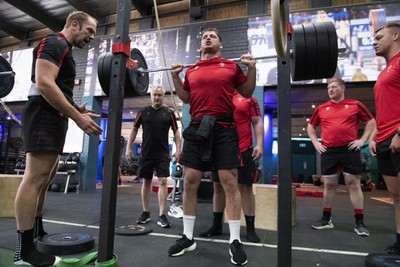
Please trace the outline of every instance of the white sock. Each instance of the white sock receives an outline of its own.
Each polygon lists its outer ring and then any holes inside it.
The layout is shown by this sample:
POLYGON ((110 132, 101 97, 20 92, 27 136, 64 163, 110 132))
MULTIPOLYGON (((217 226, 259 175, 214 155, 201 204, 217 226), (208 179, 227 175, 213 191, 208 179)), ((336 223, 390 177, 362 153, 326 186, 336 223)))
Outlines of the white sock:
POLYGON ((231 243, 235 240, 239 240, 237 241, 241 242, 240 235, 240 226, 241 221, 239 220, 228 220, 230 233, 230 238, 229 243, 231 243))
POLYGON ((187 238, 191 240, 193 239, 194 225, 196 217, 197 216, 183 215, 183 234, 186 235, 187 238))

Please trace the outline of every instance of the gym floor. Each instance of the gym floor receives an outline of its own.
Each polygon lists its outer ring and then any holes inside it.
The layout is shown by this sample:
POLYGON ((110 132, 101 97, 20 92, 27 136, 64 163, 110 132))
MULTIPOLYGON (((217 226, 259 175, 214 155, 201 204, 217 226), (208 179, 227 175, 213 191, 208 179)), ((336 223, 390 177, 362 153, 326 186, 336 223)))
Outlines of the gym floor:
MULTIPOLYGON (((359 237, 353 232, 354 222, 353 212, 346 187, 339 185, 333 209, 333 221, 335 228, 326 230, 312 230, 310 225, 321 217, 322 198, 316 197, 296 197, 296 224, 292 230, 292 265, 297 267, 326 266, 360 267, 365 265, 365 256, 369 253, 374 252, 381 253, 386 246, 393 244, 395 238, 394 209, 390 203, 385 202, 389 196, 387 191, 375 189, 371 192, 364 192, 365 204, 365 222, 370 232, 370 237, 359 237)), ((196 238, 200 232, 209 228, 212 218, 212 204, 210 200, 200 201, 195 227, 195 235, 198 248, 179 257, 169 257, 167 253, 169 247, 182 235, 182 220, 168 217, 173 226, 167 230, 157 225, 158 209, 157 194, 152 192, 151 203, 151 221, 146 225, 154 229, 149 235, 127 236, 114 235, 114 252, 118 257, 118 267, 143 266, 187 266, 196 267, 231 266, 228 250, 228 226, 224 223, 224 234, 214 239, 196 238)), ((101 203, 101 190, 94 190, 90 192, 76 193, 48 192, 45 209, 44 221, 44 228, 49 234, 69 232, 91 234, 95 239, 96 245, 92 251, 97 251, 98 247, 101 203)), ((140 194, 141 183, 128 183, 133 177, 125 177, 123 184, 118 187, 116 218, 116 226, 134 224, 142 212, 140 194)), ((245 228, 242 226, 241 232, 248 258, 248 266, 277 266, 277 231, 256 230, 262 241, 257 244, 245 242, 245 228)), ((15 218, 0 218, 0 248, 14 250, 16 238, 15 223, 15 218)), ((80 254, 70 255, 63 257, 79 258, 91 252, 88 251, 80 254)), ((168 207, 172 203, 168 201, 168 207)))

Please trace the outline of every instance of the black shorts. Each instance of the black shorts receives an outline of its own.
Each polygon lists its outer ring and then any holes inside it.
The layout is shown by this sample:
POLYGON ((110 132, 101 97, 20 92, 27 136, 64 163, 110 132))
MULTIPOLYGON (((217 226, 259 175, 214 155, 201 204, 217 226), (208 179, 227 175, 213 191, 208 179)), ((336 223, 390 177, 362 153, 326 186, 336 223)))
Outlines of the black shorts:
POLYGON ((167 157, 165 158, 157 159, 141 158, 139 164, 139 177, 142 178, 147 179, 151 179, 153 178, 154 170, 156 171, 156 176, 160 178, 163 177, 168 177, 170 176, 169 167, 170 159, 171 158, 167 157))
POLYGON ((59 111, 55 109, 43 98, 39 96, 34 96, 29 99, 24 106, 21 118, 25 152, 42 151, 53 151, 62 154, 68 127, 68 119, 62 115, 59 111))
POLYGON ((322 175, 330 175, 335 174, 342 171, 351 174, 356 175, 360 175, 362 167, 361 162, 361 156, 359 150, 349 150, 347 144, 346 146, 334 147, 328 147, 326 152, 321 155, 321 169, 322 175))
MULTIPOLYGON (((241 153, 241 154, 243 165, 242 167, 238 168, 238 182, 239 184, 243 184, 252 185, 253 183, 257 183, 259 179, 258 171, 255 160, 254 162, 253 159, 252 154, 253 152, 253 148, 251 148, 247 150, 241 153)), ((219 178, 218 173, 217 171, 213 171, 210 178, 212 182, 220 182, 219 178)))
POLYGON ((209 171, 223 169, 232 169, 240 167, 241 161, 240 153, 238 143, 238 134, 236 128, 226 128, 216 123, 213 129, 213 134, 212 161, 202 161, 200 151, 203 146, 201 137, 196 136, 198 125, 190 125, 183 131, 184 144, 180 159, 180 164, 184 166, 202 171, 209 171))
POLYGON ((386 176, 397 176, 400 170, 400 152, 392 153, 389 147, 393 138, 393 136, 392 136, 390 137, 384 141, 376 144, 377 160, 379 173, 386 176))

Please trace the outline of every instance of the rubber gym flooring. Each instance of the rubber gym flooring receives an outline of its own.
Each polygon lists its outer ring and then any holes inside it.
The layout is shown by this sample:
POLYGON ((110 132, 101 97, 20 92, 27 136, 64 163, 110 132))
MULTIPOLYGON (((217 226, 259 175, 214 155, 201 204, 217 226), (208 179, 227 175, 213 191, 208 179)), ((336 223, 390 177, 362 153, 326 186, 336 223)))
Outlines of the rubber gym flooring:
MULTIPOLYGON (((391 204, 374 198, 384 200, 389 197, 388 191, 375 189, 371 192, 364 192, 365 204, 365 222, 371 233, 370 237, 359 237, 353 232, 354 222, 353 212, 350 202, 348 193, 345 186, 339 186, 333 209, 333 221, 335 228, 326 230, 312 230, 309 225, 319 219, 322 213, 322 198, 316 197, 296 197, 296 224, 292 230, 292 266, 298 267, 323 266, 364 267, 366 254, 373 252, 382 252, 385 247, 393 243, 395 237, 394 210, 391 204)), ((156 193, 152 193, 151 200, 151 220, 147 225, 153 229, 151 234, 138 236, 114 236, 114 252, 118 257, 118 266, 124 267, 165 266, 187 266, 196 267, 231 266, 228 250, 228 226, 224 223, 224 234, 214 239, 196 238, 197 247, 195 251, 186 253, 179 257, 169 257, 167 253, 168 249, 180 236, 182 232, 182 220, 168 217, 173 226, 167 230, 157 225, 158 206, 156 193)), ((90 192, 73 193, 48 192, 45 208, 44 225, 45 229, 49 234, 70 232, 90 234, 95 238, 95 247, 92 251, 97 251, 98 243, 100 218, 101 190, 94 190, 90 192)), ((262 240, 260 244, 246 243, 245 228, 242 226, 241 232, 248 258, 248 266, 278 266, 277 259, 277 231, 256 230, 262 240)), ((127 183, 131 177, 125 177, 123 185, 118 187, 116 219, 116 226, 134 224, 141 213, 140 183, 127 183)), ((14 250, 16 238, 15 223, 15 218, 0 218, 0 247, 4 250, 14 250)), ((212 202, 206 199, 199 202, 195 231, 195 237, 210 226, 212 218, 212 202)), ((91 251, 81 253, 63 257, 79 258, 84 256, 91 251)), ((169 200, 167 206, 172 205, 169 200)))

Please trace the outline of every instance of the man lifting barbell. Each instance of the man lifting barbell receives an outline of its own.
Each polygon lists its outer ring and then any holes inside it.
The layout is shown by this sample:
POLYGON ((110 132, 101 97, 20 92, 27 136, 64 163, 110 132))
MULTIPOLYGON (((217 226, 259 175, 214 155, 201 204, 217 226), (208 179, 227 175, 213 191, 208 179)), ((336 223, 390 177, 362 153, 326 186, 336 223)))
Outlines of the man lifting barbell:
POLYGON ((249 53, 241 56, 241 63, 247 66, 247 78, 236 63, 221 57, 222 41, 217 29, 211 28, 202 32, 201 39, 201 58, 199 62, 187 70, 184 84, 178 75, 183 69, 182 65, 177 64, 172 66, 171 74, 177 94, 184 103, 190 103, 190 113, 192 119, 190 124, 183 133, 185 140, 180 162, 185 168, 185 174, 183 200, 183 236, 168 251, 169 256, 179 256, 196 248, 196 244, 193 238, 193 233, 197 207, 197 193, 201 179, 205 171, 218 170, 218 174, 226 196, 226 207, 229 227, 230 231, 229 250, 231 257, 231 262, 236 265, 245 265, 248 261, 240 239, 240 215, 241 199, 238 187, 237 169, 240 165, 240 153, 238 143, 238 135, 233 117, 234 105, 232 100, 235 89, 246 98, 252 97, 256 84, 256 62, 249 53))

